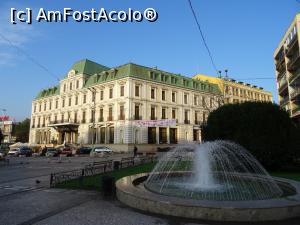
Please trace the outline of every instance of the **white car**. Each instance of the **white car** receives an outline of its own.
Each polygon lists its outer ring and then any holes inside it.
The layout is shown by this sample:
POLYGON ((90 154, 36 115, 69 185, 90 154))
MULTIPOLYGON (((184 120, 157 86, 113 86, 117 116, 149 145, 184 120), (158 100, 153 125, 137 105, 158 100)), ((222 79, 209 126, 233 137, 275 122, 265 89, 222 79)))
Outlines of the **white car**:
POLYGON ((18 156, 20 152, 20 148, 15 148, 17 149, 13 149, 9 150, 8 155, 11 156, 18 156))
POLYGON ((112 154, 113 151, 107 147, 103 146, 99 147, 95 147, 91 150, 90 155, 92 157, 99 157, 110 156, 108 155, 112 154))

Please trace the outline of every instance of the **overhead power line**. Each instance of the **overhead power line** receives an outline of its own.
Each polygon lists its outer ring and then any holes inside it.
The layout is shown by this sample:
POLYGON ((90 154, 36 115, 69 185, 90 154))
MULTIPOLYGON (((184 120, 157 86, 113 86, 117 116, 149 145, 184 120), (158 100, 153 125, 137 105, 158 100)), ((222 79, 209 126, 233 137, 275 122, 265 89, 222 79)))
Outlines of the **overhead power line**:
POLYGON ((14 48, 16 49, 24 55, 33 63, 42 69, 50 75, 50 76, 58 81, 59 81, 59 78, 52 73, 49 69, 40 63, 36 60, 29 54, 27 52, 16 45, 2 34, 0 32, 0 37, 8 43, 14 48))
POLYGON ((189 4, 191 10, 196 23, 202 39, 204 45, 207 51, 212 65, 217 74, 218 74, 219 70, 218 70, 213 58, 212 54, 208 46, 206 41, 202 30, 199 22, 198 21, 197 17, 192 5, 191 0, 188 0, 189 4))

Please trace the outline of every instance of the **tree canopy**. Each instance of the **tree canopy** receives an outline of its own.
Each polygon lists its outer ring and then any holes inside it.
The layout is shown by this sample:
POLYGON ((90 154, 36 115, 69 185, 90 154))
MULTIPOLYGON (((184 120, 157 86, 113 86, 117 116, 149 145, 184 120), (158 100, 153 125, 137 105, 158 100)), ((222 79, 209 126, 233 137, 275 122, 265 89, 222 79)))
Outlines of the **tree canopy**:
POLYGON ((29 141, 29 137, 30 123, 30 119, 27 118, 21 122, 17 123, 14 128, 13 134, 16 138, 16 142, 23 142, 25 143, 29 141))
POLYGON ((299 142, 299 131, 293 123, 286 111, 282 110, 278 105, 272 103, 252 102, 247 102, 239 104, 227 104, 210 113, 208 118, 207 125, 203 130, 205 141, 220 139, 233 141, 243 146, 251 152, 266 168, 273 169, 277 169, 293 161, 299 153, 299 145, 295 142, 299 142))

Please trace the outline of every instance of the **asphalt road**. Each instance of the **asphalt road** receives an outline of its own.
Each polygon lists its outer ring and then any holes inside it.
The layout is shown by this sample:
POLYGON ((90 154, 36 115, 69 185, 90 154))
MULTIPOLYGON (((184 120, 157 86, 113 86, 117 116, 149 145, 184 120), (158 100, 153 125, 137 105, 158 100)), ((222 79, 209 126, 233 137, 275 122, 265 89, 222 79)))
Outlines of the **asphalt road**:
MULTIPOLYGON (((146 214, 142 212, 134 210, 122 204, 115 199, 103 199, 100 193, 96 192, 58 189, 49 188, 49 175, 54 172, 65 171, 83 167, 92 162, 102 160, 86 157, 73 157, 69 158, 63 158, 60 162, 57 157, 50 160, 45 158, 11 158, 9 166, 0 165, 0 225, 99 225, 182 225, 205 224, 212 224, 216 225, 223 224, 235 224, 233 223, 216 223, 201 221, 186 220, 177 218, 146 214)), ((289 221, 262 223, 265 225, 300 225, 299 219, 289 221)), ((113 158, 119 158, 129 156, 127 155, 114 155, 113 158)))

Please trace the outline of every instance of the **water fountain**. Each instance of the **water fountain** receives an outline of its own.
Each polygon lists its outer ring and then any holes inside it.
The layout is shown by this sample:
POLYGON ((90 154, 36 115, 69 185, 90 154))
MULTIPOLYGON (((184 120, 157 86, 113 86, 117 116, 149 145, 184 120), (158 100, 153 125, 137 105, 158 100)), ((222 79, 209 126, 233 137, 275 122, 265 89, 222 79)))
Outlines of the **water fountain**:
POLYGON ((271 177, 268 173, 252 155, 245 149, 239 145, 226 141, 216 141, 204 143, 200 145, 192 144, 180 145, 163 156, 150 174, 140 174, 124 178, 117 182, 117 195, 119 200, 132 207, 155 213, 192 218, 225 221, 253 221, 276 220, 300 216, 300 183, 284 179, 271 177))

